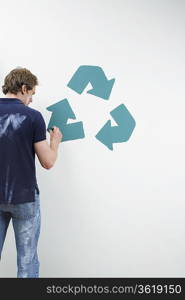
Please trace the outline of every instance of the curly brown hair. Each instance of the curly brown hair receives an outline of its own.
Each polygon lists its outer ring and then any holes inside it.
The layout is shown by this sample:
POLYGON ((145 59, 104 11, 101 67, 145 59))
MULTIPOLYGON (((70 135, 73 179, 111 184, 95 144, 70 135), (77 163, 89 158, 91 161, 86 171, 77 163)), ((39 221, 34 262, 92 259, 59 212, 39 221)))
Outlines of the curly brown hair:
POLYGON ((28 69, 20 67, 18 67, 14 69, 5 77, 4 81, 4 85, 2 86, 2 90, 5 95, 9 92, 10 93, 17 94, 19 91, 22 92, 22 85, 26 85, 27 90, 32 90, 34 86, 38 85, 38 81, 37 77, 28 70, 28 69))

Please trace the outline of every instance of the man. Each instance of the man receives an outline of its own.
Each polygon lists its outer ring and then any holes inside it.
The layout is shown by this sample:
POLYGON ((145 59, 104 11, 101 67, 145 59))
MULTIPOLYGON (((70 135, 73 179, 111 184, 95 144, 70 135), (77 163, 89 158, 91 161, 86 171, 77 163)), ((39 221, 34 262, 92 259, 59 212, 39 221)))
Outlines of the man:
POLYGON ((25 68, 18 67, 10 72, 5 78, 2 90, 6 97, 0 99, 0 259, 5 238, 8 226, 11 219, 13 225, 15 236, 17 252, 17 277, 39 277, 39 261, 37 253, 37 247, 40 231, 40 193, 36 179, 35 164, 35 152, 41 164, 46 169, 52 168, 57 158, 58 147, 62 139, 62 135, 59 129, 55 125, 50 134, 50 146, 46 139, 46 127, 45 122, 40 112, 27 106, 32 102, 32 97, 35 93, 35 88, 38 83, 37 77, 25 68))

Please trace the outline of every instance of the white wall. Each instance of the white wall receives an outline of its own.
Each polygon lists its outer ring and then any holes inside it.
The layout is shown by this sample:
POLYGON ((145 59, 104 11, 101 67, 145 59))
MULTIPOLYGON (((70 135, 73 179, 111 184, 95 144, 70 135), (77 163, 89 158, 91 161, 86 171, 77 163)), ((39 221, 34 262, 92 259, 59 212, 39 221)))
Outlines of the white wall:
MULTIPOLYGON (((0 80, 2 86, 4 78, 9 71, 17 66, 25 67, 38 76, 40 83, 30 106, 42 112, 47 125, 52 114, 45 108, 64 98, 68 99, 78 119, 69 122, 83 121, 86 138, 61 143, 57 162, 53 169, 49 170, 42 169, 37 160, 37 177, 41 193, 42 223, 39 245, 39 253, 41 266, 40 277, 172 277, 185 277, 185 230, 184 173, 185 167, 184 108, 184 36, 185 21, 184 16, 185 2, 180 0, 104 0, 100 1, 80 0, 50 0, 14 1, 6 0, 1 7, 0 30, 0 80), (104 101, 86 93, 90 86, 80 95, 69 89, 66 84, 80 65, 94 65, 101 66, 109 79, 116 79, 109 101, 104 101), (136 127, 129 141, 125 143, 114 144, 114 150, 110 151, 94 137, 109 117, 109 112, 121 103, 125 104, 136 120, 136 127)), ((16 277, 16 252, 12 224, 10 224, 0 263, 0 277, 16 277)))

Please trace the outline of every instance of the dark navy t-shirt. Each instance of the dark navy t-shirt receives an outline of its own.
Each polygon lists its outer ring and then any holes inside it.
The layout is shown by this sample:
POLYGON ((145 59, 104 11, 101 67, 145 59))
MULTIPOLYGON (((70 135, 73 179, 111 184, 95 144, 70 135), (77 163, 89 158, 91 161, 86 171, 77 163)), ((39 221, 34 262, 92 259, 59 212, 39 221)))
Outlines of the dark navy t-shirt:
POLYGON ((38 194, 40 193, 36 178, 35 159, 34 143, 41 141, 46 139, 46 125, 44 120, 42 114, 38 111, 25 105, 19 98, 0 98, 0 203, 9 204, 14 204, 30 202, 35 202, 35 188, 38 194))

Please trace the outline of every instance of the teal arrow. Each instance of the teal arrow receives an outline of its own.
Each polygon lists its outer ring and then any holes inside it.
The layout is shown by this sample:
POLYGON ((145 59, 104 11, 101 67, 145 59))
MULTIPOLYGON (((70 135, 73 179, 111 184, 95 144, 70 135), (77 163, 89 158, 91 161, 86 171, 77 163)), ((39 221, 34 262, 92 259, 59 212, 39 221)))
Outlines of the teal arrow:
POLYGON ((113 150, 113 143, 117 143, 124 142, 128 141, 135 127, 136 123, 132 116, 124 104, 120 105, 110 112, 111 115, 118 125, 119 126, 115 126, 111 127, 111 120, 108 120, 95 137, 102 143, 106 146, 111 150, 113 150))
POLYGON ((57 126, 60 130, 62 133, 62 141, 74 140, 77 139, 84 138, 85 134, 84 136, 83 124, 82 122, 78 122, 69 124, 66 124, 68 119, 76 119, 76 117, 67 99, 64 99, 60 101, 48 107, 47 106, 47 110, 52 112, 52 113, 48 126, 47 130, 51 129, 53 125, 54 126, 57 126))
POLYGON ((93 88, 92 89, 87 91, 87 93, 91 94, 98 97, 105 99, 109 99, 112 88, 115 81, 115 79, 107 80, 107 78, 102 68, 98 66, 81 65, 74 74, 71 79, 68 83, 67 86, 73 90, 80 94, 84 91, 85 88, 88 84, 90 82, 93 88))

